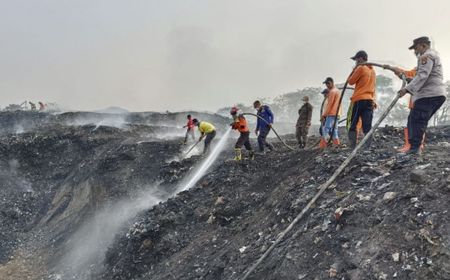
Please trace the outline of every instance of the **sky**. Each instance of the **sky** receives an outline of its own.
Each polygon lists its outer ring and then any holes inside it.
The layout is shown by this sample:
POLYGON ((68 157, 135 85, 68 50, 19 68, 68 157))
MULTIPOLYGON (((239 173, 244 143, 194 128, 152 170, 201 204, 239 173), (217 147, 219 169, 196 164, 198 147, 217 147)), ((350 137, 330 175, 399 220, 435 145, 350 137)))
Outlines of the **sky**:
POLYGON ((326 76, 333 76, 337 82, 344 82, 354 64, 349 58, 362 48, 368 52, 370 61, 387 63, 411 69, 417 64, 413 52, 408 50, 413 39, 425 35, 432 39, 433 46, 441 55, 446 80, 450 80, 450 0, 436 0, 426 3, 415 0, 374 0, 370 1, 352 0, 239 0, 173 0, 169 1, 135 0, 0 0, 0 107, 26 100, 54 102, 72 110, 92 110, 118 106, 134 111, 161 111, 204 110, 211 111, 238 103, 250 103, 261 97, 272 97, 309 86, 319 87, 326 76))

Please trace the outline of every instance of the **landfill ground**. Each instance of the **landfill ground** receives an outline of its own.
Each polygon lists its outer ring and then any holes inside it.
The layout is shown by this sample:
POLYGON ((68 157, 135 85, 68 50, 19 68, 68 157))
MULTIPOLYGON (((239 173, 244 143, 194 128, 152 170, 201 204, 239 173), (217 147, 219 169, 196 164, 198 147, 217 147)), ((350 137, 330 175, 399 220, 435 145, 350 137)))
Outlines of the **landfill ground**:
MULTIPOLYGON (((67 118, 48 116, 41 122, 20 132, 12 133, 19 126, 13 121, 20 116, 21 124, 36 116, 0 115, 0 120, 7 129, 0 136, 0 279, 137 279, 241 279, 245 272, 267 249, 317 192, 320 185, 326 181, 351 152, 347 147, 333 148, 322 151, 314 147, 318 140, 316 136, 310 137, 308 149, 291 151, 272 138, 277 151, 257 155, 254 160, 232 161, 236 132, 211 168, 192 189, 171 196, 184 179, 194 172, 203 158, 196 155, 183 160, 179 158, 185 147, 179 134, 167 136, 171 128, 151 125, 139 117, 117 127, 86 123, 68 125, 67 118), (70 278, 63 277, 60 262, 72 247, 73 236, 85 222, 106 205, 113 205, 125 200, 138 200, 141 192, 153 185, 161 196, 170 198, 133 216, 117 231, 112 242, 105 249, 101 264, 97 259, 81 271, 73 271, 70 278)), ((395 149, 403 144, 403 129, 387 126, 376 131, 372 147, 359 153, 329 189, 325 192, 285 238, 248 279, 450 279, 450 126, 429 128, 424 154, 420 160, 399 156, 395 149)), ((293 135, 283 135, 288 144, 295 146, 293 135)), ((217 117, 225 126, 228 120, 217 117)), ((256 147, 253 133, 252 144, 256 147)))

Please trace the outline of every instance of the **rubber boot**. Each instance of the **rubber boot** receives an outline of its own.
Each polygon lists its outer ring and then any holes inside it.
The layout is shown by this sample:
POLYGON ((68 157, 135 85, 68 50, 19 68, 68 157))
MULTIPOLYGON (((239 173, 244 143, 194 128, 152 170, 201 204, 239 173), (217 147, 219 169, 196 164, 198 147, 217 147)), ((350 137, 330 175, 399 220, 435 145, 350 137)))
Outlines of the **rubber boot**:
POLYGON ((357 135, 356 131, 349 131, 348 134, 349 144, 351 149, 354 149, 356 146, 357 139, 357 135))
POLYGON ((323 138, 321 138, 319 144, 319 148, 321 149, 325 149, 327 146, 327 141, 323 138))
POLYGON ((340 146, 340 140, 338 139, 333 139, 333 145, 336 146, 340 146))
POLYGON ((235 148, 235 156, 234 160, 237 161, 241 161, 242 159, 242 152, 241 148, 235 148))
POLYGON ((253 150, 250 150, 249 152, 249 156, 250 160, 254 160, 255 156, 255 154, 253 150))
POLYGON ((370 136, 367 140, 365 144, 365 146, 367 149, 371 148, 371 147, 373 140, 373 136, 374 135, 370 136))
POLYGON ((408 128, 404 128, 404 136, 405 142, 403 147, 397 150, 402 153, 404 153, 411 149, 411 144, 409 142, 409 135, 408 128))
POLYGON ((424 133, 422 141, 420 146, 420 150, 423 151, 424 150, 424 146, 426 137, 426 134, 424 133))

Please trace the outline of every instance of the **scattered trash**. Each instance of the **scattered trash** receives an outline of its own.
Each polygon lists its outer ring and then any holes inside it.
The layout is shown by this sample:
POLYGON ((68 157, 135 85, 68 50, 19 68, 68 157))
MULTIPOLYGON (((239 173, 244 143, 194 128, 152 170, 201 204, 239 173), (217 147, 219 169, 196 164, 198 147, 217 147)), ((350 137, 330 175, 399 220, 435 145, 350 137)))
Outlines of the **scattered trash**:
POLYGON ((396 197, 397 193, 395 192, 386 192, 383 197, 383 200, 386 201, 390 201, 396 197))
POLYGON ((247 247, 245 246, 244 246, 239 249, 240 253, 244 253, 246 251, 247 247))
POLYGON ((393 261, 395 262, 399 262, 400 260, 400 254, 399 253, 396 253, 392 254, 393 261))

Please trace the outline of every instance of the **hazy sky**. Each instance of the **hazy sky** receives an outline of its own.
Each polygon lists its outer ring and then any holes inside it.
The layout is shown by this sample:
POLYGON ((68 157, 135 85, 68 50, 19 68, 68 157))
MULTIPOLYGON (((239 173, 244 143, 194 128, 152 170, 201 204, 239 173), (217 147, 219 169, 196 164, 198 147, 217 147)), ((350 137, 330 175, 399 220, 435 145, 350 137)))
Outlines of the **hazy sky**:
POLYGON ((366 1, 356 0, 272 0, 221 0, 162 0, 158 1, 142 0, 0 0, 0 106, 27 100, 56 102, 72 109, 96 109, 111 106, 121 106, 133 111, 197 109, 214 111, 218 108, 240 102, 248 103, 259 97, 268 97, 308 86, 320 86, 325 76, 333 76, 338 81, 344 81, 354 63, 348 58, 361 48, 369 52, 369 61, 388 62, 411 68, 417 64, 413 53, 407 49, 413 38, 424 35, 430 36, 443 61, 446 80, 450 78, 450 0, 421 1, 379 0, 366 1))

